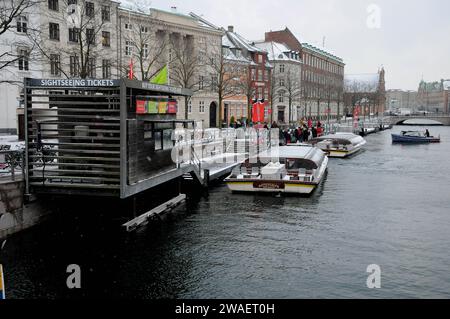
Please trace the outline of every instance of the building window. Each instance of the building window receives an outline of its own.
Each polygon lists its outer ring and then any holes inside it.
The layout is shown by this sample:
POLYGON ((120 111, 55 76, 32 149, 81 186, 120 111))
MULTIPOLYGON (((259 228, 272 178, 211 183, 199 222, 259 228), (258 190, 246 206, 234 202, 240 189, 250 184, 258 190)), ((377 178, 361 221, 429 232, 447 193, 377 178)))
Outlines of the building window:
POLYGON ((88 77, 93 78, 97 77, 96 76, 96 62, 95 58, 89 58, 87 66, 87 71, 88 77))
POLYGON ((279 67, 279 71, 280 73, 284 73, 285 71, 285 65, 283 64, 282 63, 279 67))
POLYGON ((69 28, 69 42, 73 42, 77 43, 79 40, 79 36, 80 32, 78 28, 69 28))
POLYGON ((133 43, 130 41, 126 41, 125 44, 125 55, 127 56, 131 56, 133 51, 133 43))
POLYGON ((199 113, 205 113, 205 102, 203 101, 199 101, 199 113))
POLYGON ((146 58, 149 56, 149 48, 148 44, 144 44, 142 50, 143 57, 146 58))
POLYGON ((110 42, 110 32, 104 31, 102 33, 102 45, 105 47, 110 47, 111 43, 110 42))
POLYGON ((256 55, 258 56, 258 63, 261 64, 263 63, 263 55, 261 54, 256 55))
POLYGON ((70 56, 70 76, 73 77, 77 77, 79 74, 79 57, 75 55, 76 56, 70 56))
POLYGON ((218 84, 218 80, 216 75, 212 75, 211 78, 211 89, 212 91, 216 91, 218 84))
POLYGON ((18 52, 18 69, 22 71, 29 71, 29 51, 25 49, 19 49, 18 52))
POLYGON ((109 22, 110 20, 110 7, 108 6, 102 6, 101 13, 102 17, 102 21, 105 22, 109 22))
POLYGON ((102 77, 105 79, 107 79, 111 77, 111 61, 106 59, 102 60, 102 77))
POLYGON ((188 113, 191 114, 192 112, 192 101, 193 100, 189 99, 188 104, 188 113))
POLYGON ((17 19, 17 32, 22 33, 27 33, 27 18, 23 16, 19 16, 17 19))
POLYGON ((254 81, 256 80, 256 70, 255 69, 251 69, 250 73, 251 71, 251 80, 254 81))
POLYGON ((258 81, 263 81, 263 71, 262 70, 258 70, 258 81))
POLYGON ((124 23, 126 24, 124 26, 126 30, 132 30, 132 24, 128 23, 124 23))
POLYGON ((148 33, 148 27, 144 26, 141 26, 141 33, 148 33))
POLYGON ((89 44, 94 45, 95 43, 95 30, 90 28, 87 28, 86 31, 86 39, 88 43, 89 44))
POLYGON ((59 29, 59 24, 55 23, 49 23, 49 35, 50 39, 54 40, 58 40, 58 42, 60 38, 59 29))
POLYGON ((51 75, 56 76, 60 76, 61 74, 61 66, 60 55, 56 54, 51 54, 50 57, 50 61, 51 75))
POLYGON ((279 103, 284 103, 284 98, 285 92, 284 90, 280 90, 279 93, 279 103))
POLYGON ((58 11, 59 11, 59 1, 57 0, 48 0, 48 6, 49 10, 58 11))
POLYGON ((280 79, 279 81, 279 85, 280 87, 284 87, 285 85, 285 80, 284 79, 280 79))
POLYGON ((76 5, 78 1, 76 0, 69 0, 67 2, 69 7, 71 5, 76 5))
POLYGON ((95 10, 94 3, 90 2, 86 2, 85 5, 85 13, 87 17, 94 18, 95 16, 95 10))
POLYGON ((204 76, 199 76, 199 90, 203 90, 204 88, 204 76))

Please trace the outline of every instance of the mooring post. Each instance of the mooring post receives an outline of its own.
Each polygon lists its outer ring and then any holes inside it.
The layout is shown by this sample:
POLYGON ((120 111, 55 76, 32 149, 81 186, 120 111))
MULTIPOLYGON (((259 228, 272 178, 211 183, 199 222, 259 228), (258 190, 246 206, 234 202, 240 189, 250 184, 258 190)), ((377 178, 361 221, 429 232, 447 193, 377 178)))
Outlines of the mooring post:
POLYGON ((210 181, 210 171, 209 169, 205 169, 204 172, 204 187, 207 188, 208 188, 210 181))

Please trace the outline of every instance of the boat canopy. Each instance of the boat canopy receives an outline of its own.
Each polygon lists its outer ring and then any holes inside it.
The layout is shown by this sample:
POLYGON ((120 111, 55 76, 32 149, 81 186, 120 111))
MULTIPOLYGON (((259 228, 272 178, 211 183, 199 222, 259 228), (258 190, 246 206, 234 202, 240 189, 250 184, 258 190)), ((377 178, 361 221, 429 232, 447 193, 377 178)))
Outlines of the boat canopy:
POLYGON ((315 138, 309 141, 310 144, 314 145, 321 142, 328 141, 341 145, 356 145, 361 144, 364 140, 362 137, 354 134, 336 134, 332 135, 328 135, 315 138))
POLYGON ((273 148, 267 151, 260 153, 258 157, 258 163, 267 163, 275 161, 285 164, 287 169, 290 170, 303 168, 308 170, 317 169, 321 166, 326 156, 326 154, 321 150, 317 148, 308 146, 285 146, 277 148, 273 148))

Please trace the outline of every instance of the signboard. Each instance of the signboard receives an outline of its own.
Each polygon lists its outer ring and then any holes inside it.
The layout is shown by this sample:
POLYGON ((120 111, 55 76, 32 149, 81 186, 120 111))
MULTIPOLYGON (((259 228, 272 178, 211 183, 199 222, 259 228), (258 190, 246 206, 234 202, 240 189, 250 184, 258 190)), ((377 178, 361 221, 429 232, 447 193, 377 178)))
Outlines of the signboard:
POLYGON ((115 87, 120 86, 120 80, 96 79, 30 79, 28 82, 28 86, 43 87, 67 88, 82 87, 115 87))
POLYGON ((254 182, 254 188, 261 189, 280 190, 286 189, 285 188, 285 184, 282 182, 278 182, 256 181, 258 182, 254 182))
POLYGON ((136 102, 136 114, 172 114, 177 115, 177 102, 175 99, 171 99, 167 97, 138 96, 136 102))

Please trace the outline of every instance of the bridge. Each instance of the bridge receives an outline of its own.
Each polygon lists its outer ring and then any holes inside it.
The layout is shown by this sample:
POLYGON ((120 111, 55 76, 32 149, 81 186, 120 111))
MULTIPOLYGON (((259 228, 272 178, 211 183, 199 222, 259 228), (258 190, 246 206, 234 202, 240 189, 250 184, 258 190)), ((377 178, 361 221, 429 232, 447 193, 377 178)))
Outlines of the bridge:
POLYGON ((423 120, 421 121, 425 123, 422 125, 439 125, 450 126, 450 115, 413 115, 409 116, 393 116, 389 117, 389 120, 392 125, 402 125, 406 124, 404 122, 409 120, 413 120, 418 121, 423 120), (429 124, 430 121, 438 122, 435 124, 429 124))

